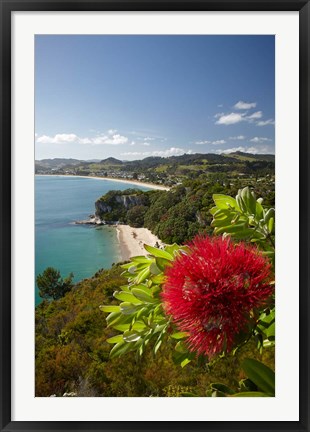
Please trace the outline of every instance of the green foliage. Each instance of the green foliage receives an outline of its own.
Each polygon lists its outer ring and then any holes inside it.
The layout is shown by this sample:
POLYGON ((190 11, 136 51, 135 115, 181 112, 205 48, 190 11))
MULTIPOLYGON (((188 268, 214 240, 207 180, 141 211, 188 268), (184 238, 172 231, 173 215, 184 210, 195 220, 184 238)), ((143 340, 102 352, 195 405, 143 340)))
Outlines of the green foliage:
MULTIPOLYGON (((104 312, 111 312, 106 319, 109 327, 121 332, 106 341, 114 345, 110 353, 111 358, 121 356, 133 350, 141 357, 149 343, 152 347, 153 353, 156 354, 163 342, 170 338, 177 341, 186 338, 186 333, 172 333, 173 327, 169 319, 164 313, 162 306, 160 295, 163 278, 163 270, 170 265, 174 258, 186 248, 175 244, 166 246, 163 250, 146 245, 145 248, 149 253, 148 257, 140 256, 132 258, 130 262, 122 266, 126 270, 122 275, 128 279, 128 285, 120 287, 120 289, 114 292, 114 297, 121 302, 118 307, 104 306, 99 307, 104 312)), ((183 368, 194 356, 188 353, 186 348, 181 352, 176 350, 174 360, 180 362, 183 368)))
MULTIPOLYGON (((213 220, 211 224, 214 229, 214 233, 232 237, 233 239, 253 242, 269 257, 274 265, 275 247, 275 212, 274 208, 267 208, 262 205, 263 198, 256 199, 254 192, 248 187, 239 190, 236 198, 221 194, 214 194, 213 199, 216 205, 210 210, 213 216, 213 220)), ((262 311, 253 311, 256 315, 256 325, 253 330, 253 334, 256 338, 258 347, 261 351, 263 347, 270 347, 275 345, 275 309, 272 300, 269 307, 262 311)))
MULTIPOLYGON (((149 229, 167 244, 183 244, 191 239, 200 232, 212 233, 210 226, 212 219, 210 212, 213 205, 212 194, 232 194, 237 193, 240 187, 249 182, 259 193, 271 196, 266 200, 267 204, 274 203, 273 191, 274 187, 273 181, 268 179, 260 182, 246 178, 242 179, 230 178, 225 173, 216 173, 202 174, 194 180, 185 180, 182 185, 175 186, 170 191, 152 191, 144 192, 131 189, 124 191, 110 191, 98 200, 107 206, 105 212, 99 211, 101 217, 108 222, 120 221, 135 227, 143 226, 149 229), (125 207, 122 197, 127 200, 125 207)), ((242 216, 237 227, 240 233, 241 222, 246 222, 242 216)), ((253 234, 253 230, 248 233, 253 234)), ((232 230, 235 231, 235 225, 232 230)))
POLYGON ((64 280, 61 276, 59 271, 51 267, 47 267, 43 273, 38 275, 36 279, 37 285, 39 289, 39 293, 40 297, 47 299, 51 298, 55 300, 63 297, 66 293, 72 289, 73 285, 72 281, 74 276, 71 272, 64 280))
POLYGON ((144 223, 144 218, 146 213, 148 209, 148 207, 144 205, 137 205, 128 210, 126 218, 126 222, 131 226, 134 227, 143 227, 144 223))
POLYGON ((275 247, 275 212, 274 208, 267 208, 262 205, 263 198, 256 199, 254 192, 248 187, 239 190, 235 198, 225 195, 218 194, 212 195, 216 206, 211 209, 211 213, 213 217, 211 225, 214 229, 214 233, 227 235, 237 240, 249 241, 257 244, 274 263, 275 247))
POLYGON ((228 397, 226 396, 235 397, 275 397, 275 374, 272 369, 256 359, 250 358, 246 358, 241 362, 241 367, 246 374, 247 378, 240 380, 237 393, 232 389, 226 385, 219 383, 211 383, 205 394, 210 397, 228 397))

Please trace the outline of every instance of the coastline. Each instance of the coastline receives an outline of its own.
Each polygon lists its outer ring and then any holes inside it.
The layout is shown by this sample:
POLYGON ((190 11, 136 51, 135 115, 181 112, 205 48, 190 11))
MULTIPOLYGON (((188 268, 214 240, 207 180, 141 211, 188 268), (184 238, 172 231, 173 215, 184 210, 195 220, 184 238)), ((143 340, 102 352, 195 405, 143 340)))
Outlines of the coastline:
POLYGON ((131 257, 144 255, 145 257, 148 253, 144 247, 144 243, 155 247, 156 243, 161 246, 163 244, 159 238, 146 228, 135 228, 128 225, 116 225, 117 237, 119 242, 121 258, 122 261, 127 261, 131 257))
POLYGON ((86 176, 71 175, 55 174, 35 174, 35 176, 50 177, 73 177, 90 179, 99 180, 113 181, 117 182, 130 184, 132 185, 143 186, 147 187, 151 189, 164 190, 168 191, 170 188, 166 186, 159 185, 151 183, 137 181, 135 180, 128 180, 110 177, 106 177, 86 176))

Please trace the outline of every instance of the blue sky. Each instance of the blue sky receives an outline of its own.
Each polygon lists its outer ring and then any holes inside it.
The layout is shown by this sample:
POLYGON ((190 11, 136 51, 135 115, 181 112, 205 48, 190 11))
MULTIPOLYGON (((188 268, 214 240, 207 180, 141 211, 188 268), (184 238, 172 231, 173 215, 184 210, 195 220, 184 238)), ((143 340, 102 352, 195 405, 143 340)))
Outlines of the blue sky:
POLYGON ((150 156, 167 156, 188 153, 227 153, 237 150, 256 153, 274 153, 275 83, 275 49, 274 36, 85 36, 42 35, 35 38, 35 123, 36 159, 60 157, 83 159, 103 159, 111 156, 124 160, 141 159, 150 156))

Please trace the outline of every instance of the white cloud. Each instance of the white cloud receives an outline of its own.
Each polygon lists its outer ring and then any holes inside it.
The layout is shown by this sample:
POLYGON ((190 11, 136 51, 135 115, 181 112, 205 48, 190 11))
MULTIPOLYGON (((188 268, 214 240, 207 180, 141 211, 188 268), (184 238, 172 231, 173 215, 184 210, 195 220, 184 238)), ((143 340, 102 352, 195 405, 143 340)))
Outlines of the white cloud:
POLYGON ((191 154, 194 152, 191 150, 185 150, 181 148, 177 148, 173 147, 171 149, 165 150, 150 151, 142 152, 127 152, 120 154, 123 156, 142 156, 146 157, 151 156, 158 156, 162 157, 179 156, 185 154, 191 154))
POLYGON ((196 145, 211 144, 211 141, 205 140, 203 141, 196 141, 195 143, 196 145))
POLYGON ((103 144, 107 144, 116 145, 124 144, 128 142, 128 138, 119 134, 116 134, 111 137, 113 138, 108 138, 104 140, 105 141, 101 143, 103 144))
POLYGON ((128 142, 128 138, 119 134, 115 134, 111 136, 103 135, 99 135, 91 138, 87 137, 80 137, 75 134, 72 133, 68 134, 57 134, 53 136, 42 135, 36 138, 36 143, 51 144, 59 144, 76 143, 81 144, 104 145, 116 145, 125 144, 128 142))
POLYGON ((237 147, 235 147, 233 148, 221 150, 217 150, 216 153, 221 154, 221 153, 226 154, 238 152, 248 153, 257 154, 272 154, 273 152, 271 149, 266 146, 262 147, 248 147, 248 148, 241 146, 237 147))
POLYGON ((118 131, 115 129, 109 129, 108 132, 109 135, 113 135, 118 131))
POLYGON ((223 112, 221 112, 214 115, 215 118, 219 118, 225 115, 225 113, 223 112))
POLYGON ((221 114, 216 122, 216 124, 223 125, 230 125, 235 124, 240 122, 245 121, 245 114, 235 113, 232 112, 232 113, 225 115, 223 115, 221 114))
POLYGON ((256 120, 262 118, 263 114, 262 111, 258 111, 248 115, 247 116, 247 112, 241 113, 237 113, 233 112, 229 114, 227 114, 219 113, 214 116, 218 119, 215 123, 221 125, 230 125, 239 123, 244 121, 249 123, 253 123, 256 120))
POLYGON ((255 137, 251 139, 250 138, 250 142, 259 143, 268 142, 266 141, 271 141, 271 139, 263 137, 255 137))
POLYGON ((256 105, 256 102, 247 103, 249 102, 238 101, 234 106, 235 109, 243 110, 252 109, 250 108, 255 108, 257 104, 256 105))
POLYGON ((50 136, 44 135, 37 137, 37 142, 47 144, 51 143, 55 144, 62 143, 66 143, 79 142, 80 138, 75 134, 71 133, 67 134, 56 134, 54 137, 50 136))
POLYGON ((200 141, 196 141, 195 144, 198 145, 210 144, 215 145, 224 144, 227 142, 224 140, 217 140, 211 141, 207 140, 204 140, 200 141))
POLYGON ((246 119, 250 120, 254 119, 258 119, 262 117, 263 114, 262 111, 259 111, 255 112, 252 114, 248 116, 246 116, 246 119))
POLYGON ((150 146, 150 143, 146 142, 143 142, 142 145, 145 146, 150 146))
POLYGON ((238 135, 240 136, 229 137, 229 140, 244 140, 246 137, 242 135, 238 135))
POLYGON ((259 126, 274 125, 275 123, 273 119, 267 119, 269 120, 261 121, 260 121, 256 123, 258 127, 259 126))
POLYGON ((214 141, 210 144, 217 145, 225 144, 227 142, 224 140, 218 140, 214 141))
POLYGON ((156 139, 157 138, 147 136, 147 137, 144 138, 144 141, 152 141, 156 139))

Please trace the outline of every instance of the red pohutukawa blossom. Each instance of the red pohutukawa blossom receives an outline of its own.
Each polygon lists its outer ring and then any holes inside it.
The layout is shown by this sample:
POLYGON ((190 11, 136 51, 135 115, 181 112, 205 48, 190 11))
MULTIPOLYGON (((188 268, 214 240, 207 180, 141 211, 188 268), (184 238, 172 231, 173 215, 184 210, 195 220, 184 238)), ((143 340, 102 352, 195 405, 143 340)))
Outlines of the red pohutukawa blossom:
POLYGON ((178 328, 182 331, 188 332, 189 336, 187 340, 190 350, 205 355, 212 356, 224 351, 230 351, 236 343, 237 336, 248 330, 253 319, 250 314, 252 310, 265 304, 273 289, 270 284, 271 278, 271 266, 255 247, 243 243, 235 244, 227 239, 197 236, 189 245, 189 252, 179 255, 165 273, 166 277, 162 295, 166 313, 171 315, 178 328))

